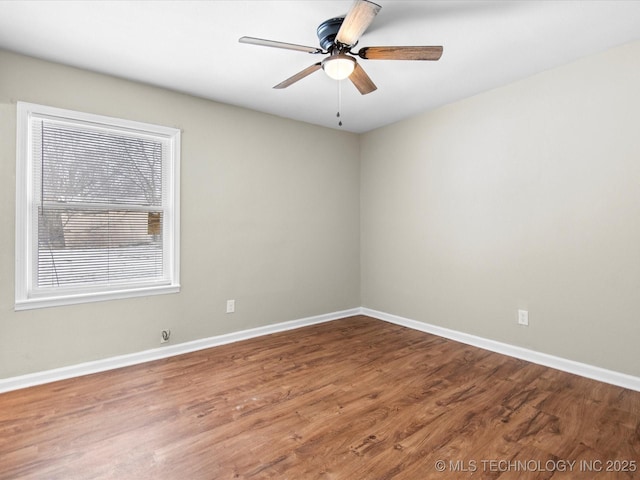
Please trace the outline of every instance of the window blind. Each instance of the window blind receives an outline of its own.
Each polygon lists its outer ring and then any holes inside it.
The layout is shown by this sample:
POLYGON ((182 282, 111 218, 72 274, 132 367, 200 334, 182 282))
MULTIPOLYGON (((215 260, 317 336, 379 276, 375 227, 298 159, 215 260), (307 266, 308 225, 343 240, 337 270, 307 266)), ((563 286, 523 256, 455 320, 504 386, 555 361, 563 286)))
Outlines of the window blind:
POLYGON ((163 166, 163 142, 150 138, 88 126, 70 125, 36 117, 32 124, 33 135, 34 177, 34 216, 37 220, 37 252, 34 277, 37 288, 60 287, 86 287, 162 281, 166 276, 163 259, 164 253, 163 243, 164 193, 166 182, 163 166))

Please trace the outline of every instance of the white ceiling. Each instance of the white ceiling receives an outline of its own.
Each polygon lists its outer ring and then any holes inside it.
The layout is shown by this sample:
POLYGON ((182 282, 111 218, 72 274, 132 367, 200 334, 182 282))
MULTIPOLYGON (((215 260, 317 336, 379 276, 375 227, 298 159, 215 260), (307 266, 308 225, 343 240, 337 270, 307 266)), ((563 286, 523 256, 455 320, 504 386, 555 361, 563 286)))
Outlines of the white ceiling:
MULTIPOLYGON (((318 1, 104 1, 0 1, 0 48, 176 90, 218 101, 337 129, 338 83, 319 71, 282 91, 270 87, 323 58, 312 54, 238 43, 238 38, 244 35, 318 47, 316 28, 322 21, 348 12, 352 0, 318 1)), ((571 61, 640 38, 640 1, 505 1, 461 0, 415 1, 379 0, 382 9, 356 48, 377 45, 444 45, 443 57, 438 62, 359 60, 379 90, 362 97, 349 81, 342 81, 342 130, 364 132, 571 61)))

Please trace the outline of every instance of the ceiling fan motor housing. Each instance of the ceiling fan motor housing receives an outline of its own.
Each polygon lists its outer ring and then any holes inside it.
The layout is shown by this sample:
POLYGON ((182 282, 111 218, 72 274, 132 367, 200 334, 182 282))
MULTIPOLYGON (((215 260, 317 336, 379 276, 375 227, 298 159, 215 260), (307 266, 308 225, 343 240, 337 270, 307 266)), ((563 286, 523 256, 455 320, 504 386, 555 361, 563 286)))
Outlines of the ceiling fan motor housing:
POLYGON ((319 39, 321 47, 325 50, 330 52, 335 46, 335 39, 345 17, 342 16, 329 19, 320 24, 317 29, 317 35, 319 39))

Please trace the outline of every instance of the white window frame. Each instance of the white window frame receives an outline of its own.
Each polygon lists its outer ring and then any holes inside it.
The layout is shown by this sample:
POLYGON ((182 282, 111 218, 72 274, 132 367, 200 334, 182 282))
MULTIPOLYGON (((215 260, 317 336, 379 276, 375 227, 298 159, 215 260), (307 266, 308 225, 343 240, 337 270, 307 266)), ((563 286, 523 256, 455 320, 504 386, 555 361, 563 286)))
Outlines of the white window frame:
POLYGON ((15 310, 20 310, 169 293, 180 292, 180 206, 179 202, 180 168, 180 130, 174 128, 92 114, 23 102, 17 102, 16 203, 16 235, 15 310), (131 133, 163 142, 167 153, 167 181, 163 195, 166 199, 163 217, 164 277, 163 282, 125 285, 117 287, 93 288, 60 288, 58 293, 50 288, 43 292, 34 287, 35 269, 35 257, 37 253, 37 220, 34 216, 34 158, 32 145, 33 137, 32 126, 34 117, 75 125, 89 126, 111 132, 131 133))

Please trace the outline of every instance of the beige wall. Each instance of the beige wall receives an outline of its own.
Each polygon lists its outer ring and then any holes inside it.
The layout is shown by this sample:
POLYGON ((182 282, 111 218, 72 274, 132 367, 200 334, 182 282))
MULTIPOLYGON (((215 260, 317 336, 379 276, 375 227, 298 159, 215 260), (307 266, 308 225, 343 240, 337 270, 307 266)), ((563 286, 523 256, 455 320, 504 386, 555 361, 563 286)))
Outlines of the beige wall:
POLYGON ((171 328, 173 344, 244 329, 359 307, 359 147, 358 136, 249 111, 159 89, 0 51, 0 216, 3 226, 0 230, 0 378, 44 370, 159 347, 160 330, 171 328), (18 100, 176 127, 182 129, 181 207, 182 223, 181 275, 182 291, 178 294, 14 312, 15 172, 16 104, 18 100), (236 314, 225 315, 225 299, 236 299, 236 314), (326 154, 326 144, 332 145, 330 156, 326 154))
POLYGON ((361 136, 361 249, 363 306, 632 375, 640 375, 640 42, 631 43, 361 136), (518 308, 529 310, 530 327, 516 325, 518 308))

